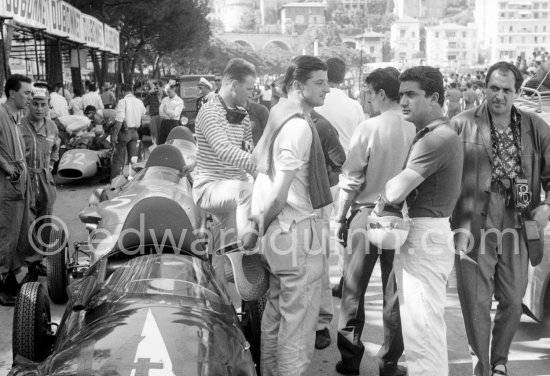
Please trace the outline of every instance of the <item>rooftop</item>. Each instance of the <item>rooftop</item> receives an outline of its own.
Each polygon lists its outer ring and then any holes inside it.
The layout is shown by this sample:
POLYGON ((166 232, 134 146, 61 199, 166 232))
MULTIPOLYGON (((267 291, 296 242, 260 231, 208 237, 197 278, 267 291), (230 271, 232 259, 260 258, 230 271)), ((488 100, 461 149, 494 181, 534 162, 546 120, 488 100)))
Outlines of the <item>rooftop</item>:
POLYGON ((315 2, 307 2, 305 3, 288 3, 281 6, 281 8, 326 8, 326 4, 315 2))
POLYGON ((362 34, 358 35, 357 35, 353 37, 354 39, 369 38, 385 38, 385 35, 383 34, 371 31, 367 31, 362 34))
POLYGON ((439 25, 426 27, 426 29, 435 30, 446 30, 455 29, 453 30, 460 29, 470 29, 474 27, 465 26, 454 23, 444 23, 446 24, 441 24, 439 25))
POLYGON ((419 23, 421 22, 417 19, 409 16, 404 16, 404 17, 393 22, 396 23, 410 23, 412 22, 419 23))

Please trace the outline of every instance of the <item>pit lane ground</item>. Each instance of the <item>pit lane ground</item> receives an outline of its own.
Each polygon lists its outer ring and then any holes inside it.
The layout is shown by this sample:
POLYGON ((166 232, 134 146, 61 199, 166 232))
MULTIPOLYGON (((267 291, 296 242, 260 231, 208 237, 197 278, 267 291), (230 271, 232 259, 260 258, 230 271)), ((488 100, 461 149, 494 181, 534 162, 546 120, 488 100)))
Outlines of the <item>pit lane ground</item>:
MULTIPOLYGON (((513 344, 508 367, 509 375, 534 376, 550 375, 550 298, 546 298, 547 308, 544 322, 537 323, 524 315, 513 344)), ((366 350, 361 367, 361 375, 378 375, 375 357, 383 340, 382 319, 382 301, 380 271, 377 265, 366 294, 365 305, 366 324, 362 337, 366 350)), ((455 376, 471 375, 471 359, 468 348, 456 289, 451 282, 447 292, 446 316, 450 375, 455 376)), ((58 186, 58 198, 53 212, 66 223, 69 229, 69 243, 72 247, 73 242, 85 240, 87 235, 84 225, 78 220, 78 212, 87 205, 89 196, 93 189, 100 186, 98 177, 78 184, 58 186)), ((313 362, 308 373, 309 376, 338 375, 334 369, 336 362, 340 359, 336 344, 336 330, 340 305, 340 299, 333 298, 335 313, 331 326, 332 344, 325 350, 315 350, 313 362)), ((0 375, 6 375, 10 368, 12 362, 11 341, 13 308, 0 307, 0 375)), ((329 260, 331 281, 335 283, 340 279, 337 264, 337 256, 333 253, 329 260)), ((62 305, 52 305, 53 321, 59 322, 64 309, 62 305)), ((402 356, 402 364, 406 366, 406 357, 402 356)), ((44 284, 46 279, 41 278, 44 284)))

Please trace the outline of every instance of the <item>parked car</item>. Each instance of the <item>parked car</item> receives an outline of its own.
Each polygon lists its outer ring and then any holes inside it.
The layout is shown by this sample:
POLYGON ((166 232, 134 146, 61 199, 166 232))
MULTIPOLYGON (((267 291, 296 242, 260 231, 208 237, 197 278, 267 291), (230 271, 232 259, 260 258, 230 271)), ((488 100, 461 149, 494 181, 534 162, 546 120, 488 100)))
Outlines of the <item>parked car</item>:
POLYGON ((259 344, 259 321, 262 315, 257 306, 245 308, 239 317, 236 312, 225 289, 217 283, 203 241, 194 235, 201 224, 201 214, 193 202, 188 172, 193 164, 190 151, 182 152, 177 146, 190 147, 193 143, 159 145, 151 153, 144 167, 131 180, 119 187, 112 198, 107 191, 99 189, 93 192, 88 206, 78 215, 89 231, 88 241, 76 243, 71 256, 64 231, 52 230, 48 252, 48 291, 39 283, 25 283, 17 299, 14 314, 13 346, 14 366, 8 375, 79 375, 148 374, 146 370, 159 370, 159 375, 255 375, 256 371, 250 343, 259 344), (59 325, 51 322, 48 293, 53 302, 62 303, 69 300, 59 325))
POLYGON ((196 101, 200 96, 198 86, 200 78, 203 77, 214 84, 215 75, 205 74, 203 75, 193 75, 173 76, 169 76, 162 78, 163 82, 167 82, 171 79, 176 81, 177 94, 183 99, 185 107, 182 113, 188 120, 188 124, 187 125, 194 133, 195 121, 198 111, 196 101))
MULTIPOLYGON (((544 229, 544 255, 540 264, 535 267, 529 265, 528 276, 529 276, 527 289, 523 299, 523 303, 524 313, 536 320, 542 322, 545 311, 545 305, 550 306, 550 289, 548 289, 550 278, 550 224, 544 229)), ((528 99, 519 97, 515 103, 515 105, 523 110, 533 112, 544 119, 550 126, 550 101, 543 101, 542 103, 536 98, 532 98, 528 99)))

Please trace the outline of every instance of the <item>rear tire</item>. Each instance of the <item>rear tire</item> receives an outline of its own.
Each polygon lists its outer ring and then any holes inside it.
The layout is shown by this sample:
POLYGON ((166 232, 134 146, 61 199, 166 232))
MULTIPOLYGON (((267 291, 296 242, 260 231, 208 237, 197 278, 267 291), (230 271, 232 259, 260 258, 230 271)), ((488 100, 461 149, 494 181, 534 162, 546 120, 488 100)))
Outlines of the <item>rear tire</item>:
POLYGON ((49 324, 51 320, 50 304, 44 287, 39 282, 23 283, 23 285, 16 299, 13 322, 12 346, 13 358, 19 355, 36 362, 42 361, 51 354, 53 343, 53 336, 50 330, 49 324))
POLYGON ((243 330, 245 337, 250 345, 251 354, 256 367, 256 372, 260 375, 261 342, 261 324, 263 312, 264 311, 267 299, 267 295, 265 295, 256 301, 242 301, 243 321, 243 330))
POLYGON ((54 303, 61 304, 67 302, 68 298, 67 287, 69 279, 69 274, 66 265, 66 258, 68 253, 67 238, 64 231, 56 229, 52 229, 50 235, 47 253, 47 283, 49 296, 54 303))

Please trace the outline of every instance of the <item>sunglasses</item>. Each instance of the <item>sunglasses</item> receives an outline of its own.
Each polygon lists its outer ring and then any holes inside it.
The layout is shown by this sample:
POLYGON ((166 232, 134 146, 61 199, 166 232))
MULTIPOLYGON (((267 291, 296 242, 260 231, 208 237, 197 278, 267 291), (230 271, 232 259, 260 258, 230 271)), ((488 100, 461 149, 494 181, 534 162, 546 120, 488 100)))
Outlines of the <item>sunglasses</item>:
POLYGON ((216 79, 213 81, 218 82, 222 81, 220 80, 222 79, 216 79))

